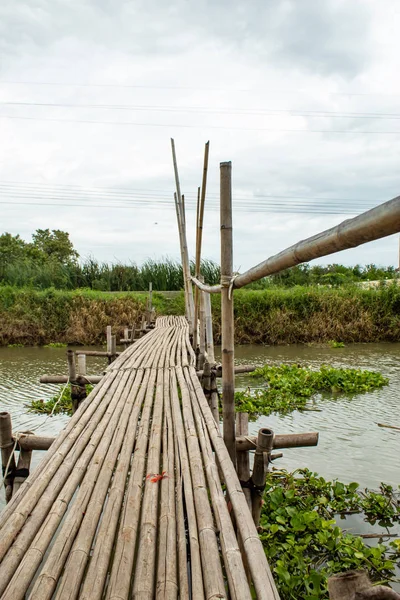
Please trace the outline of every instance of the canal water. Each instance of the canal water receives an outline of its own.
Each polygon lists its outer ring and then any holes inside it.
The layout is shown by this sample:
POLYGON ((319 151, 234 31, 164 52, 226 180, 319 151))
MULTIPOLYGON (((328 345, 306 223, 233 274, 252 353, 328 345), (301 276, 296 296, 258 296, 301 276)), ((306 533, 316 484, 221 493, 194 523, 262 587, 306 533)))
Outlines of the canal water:
MULTIPOLYGON (((390 379, 389 386, 370 392, 349 397, 340 395, 316 396, 311 403, 315 411, 295 412, 286 416, 270 415, 250 424, 250 433, 256 433, 260 426, 267 426, 277 433, 316 431, 320 434, 318 447, 283 450, 284 457, 275 462, 273 466, 290 470, 307 467, 329 479, 337 478, 345 482, 358 481, 363 487, 378 488, 381 481, 397 486, 400 482, 399 458, 400 446, 400 431, 377 427, 377 422, 400 426, 400 344, 380 344, 350 345, 344 348, 294 346, 264 347, 253 345, 236 347, 236 364, 250 363, 259 366, 265 364, 296 363, 318 367, 323 363, 338 367, 352 367, 379 371, 390 379)), ((31 399, 48 398, 60 392, 62 386, 38 384, 42 374, 67 374, 66 348, 10 348, 0 347, 0 410, 11 412, 14 431, 34 430, 38 435, 56 435, 66 424, 68 417, 60 415, 50 417, 30 413, 25 404, 31 399)), ((88 357, 88 374, 100 374, 107 364, 104 359, 88 357)), ((346 529, 371 532, 371 526, 365 526, 356 515, 355 521, 346 522, 346 529)), ((244 388, 255 383, 249 376, 237 376, 236 388, 244 388)), ((37 466, 42 453, 33 452, 33 467, 37 466)), ((0 510, 4 505, 4 488, 0 489, 0 510)))
MULTIPOLYGON (((316 411, 296 412, 289 415, 262 417, 256 422, 250 424, 250 433, 256 433, 260 426, 267 426, 279 433, 318 431, 320 435, 318 448, 285 449, 284 456, 274 465, 292 470, 306 466, 328 478, 337 478, 345 482, 356 481, 363 486, 377 488, 381 481, 396 485, 400 483, 399 457, 400 449, 400 431, 377 427, 377 422, 400 426, 400 344, 379 343, 350 345, 344 348, 294 346, 264 347, 256 345, 238 346, 235 351, 237 364, 251 363, 258 366, 265 364, 296 363, 318 367, 323 363, 338 367, 352 367, 379 371, 390 379, 389 387, 350 397, 335 395, 314 398, 312 404, 316 411)), ((39 384, 39 377, 44 374, 67 374, 66 348, 12 348, 0 347, 0 410, 11 412, 14 429, 20 431, 33 430, 39 435, 56 435, 66 424, 68 417, 59 415, 49 418, 44 415, 37 415, 27 411, 26 404, 30 399, 48 398, 58 393, 62 386, 39 384)), ((107 363, 103 358, 88 357, 88 374, 101 374, 107 363)), ((236 388, 244 388, 254 384, 254 380, 247 376, 236 376, 236 388)), ((40 452, 33 453, 35 464, 40 460, 40 452)))

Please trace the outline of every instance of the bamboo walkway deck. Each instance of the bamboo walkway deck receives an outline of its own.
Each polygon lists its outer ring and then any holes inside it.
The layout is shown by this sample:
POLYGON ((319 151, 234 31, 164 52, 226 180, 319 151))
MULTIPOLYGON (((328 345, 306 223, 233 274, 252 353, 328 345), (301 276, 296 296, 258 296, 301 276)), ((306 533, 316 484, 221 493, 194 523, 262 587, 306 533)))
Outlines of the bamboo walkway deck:
POLYGON ((260 599, 278 599, 278 594, 239 481, 196 374, 187 323, 183 317, 162 317, 157 320, 155 329, 126 350, 108 367, 106 375, 82 404, 52 445, 40 464, 0 515, 0 595, 3 600, 32 599, 106 599, 110 600, 167 598, 220 599, 250 600, 252 596, 244 566, 251 575, 256 597, 260 599), (219 471, 223 477, 229 497, 228 504, 221 485, 219 471), (232 523, 230 508, 234 515, 235 529, 232 523))

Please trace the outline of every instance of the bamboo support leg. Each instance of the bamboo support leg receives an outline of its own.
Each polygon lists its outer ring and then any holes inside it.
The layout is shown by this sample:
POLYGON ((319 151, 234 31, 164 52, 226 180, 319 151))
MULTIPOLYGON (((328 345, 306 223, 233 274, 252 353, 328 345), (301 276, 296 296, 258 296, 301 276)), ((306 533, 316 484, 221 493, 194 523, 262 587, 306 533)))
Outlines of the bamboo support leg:
MULTIPOLYGON (((30 474, 30 467, 32 454, 32 450, 25 450, 21 449, 19 453, 19 457, 15 473, 15 477, 13 487, 13 493, 16 494, 19 489, 24 482, 30 474)), ((34 432, 28 431, 26 433, 31 435, 34 432)))
MULTIPOLYGON (((252 504, 250 488, 243 485, 248 483, 250 479, 250 469, 249 452, 242 452, 237 454, 237 471, 239 479, 242 485, 244 494, 246 498, 250 510, 251 510, 252 504)), ((236 418, 236 430, 239 436, 248 436, 248 413, 237 413, 236 418)))
POLYGON ((0 412, 0 442, 2 465, 2 477, 4 478, 5 496, 6 502, 9 502, 13 494, 13 489, 14 475, 16 467, 14 452, 15 443, 12 437, 12 430, 11 417, 8 412, 0 412))
POLYGON ((251 493, 252 491, 252 512, 255 525, 258 527, 261 513, 262 501, 262 495, 265 487, 267 471, 268 473, 269 456, 273 447, 274 433, 268 429, 264 428, 259 430, 257 441, 257 445, 254 458, 254 462, 251 480, 252 484, 251 493))

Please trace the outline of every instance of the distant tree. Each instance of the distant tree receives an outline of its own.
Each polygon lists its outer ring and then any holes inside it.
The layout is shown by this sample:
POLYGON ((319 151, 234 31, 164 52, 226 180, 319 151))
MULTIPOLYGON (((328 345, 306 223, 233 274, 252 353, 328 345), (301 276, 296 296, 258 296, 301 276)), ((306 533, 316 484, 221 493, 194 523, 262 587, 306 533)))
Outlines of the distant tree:
POLYGON ((75 263, 79 255, 75 249, 69 237, 69 233, 60 230, 38 229, 33 235, 33 247, 44 253, 47 257, 65 265, 75 263))
POLYGON ((18 234, 15 236, 5 231, 0 237, 0 262, 3 264, 7 262, 11 262, 17 259, 23 258, 25 254, 27 244, 22 240, 18 234))

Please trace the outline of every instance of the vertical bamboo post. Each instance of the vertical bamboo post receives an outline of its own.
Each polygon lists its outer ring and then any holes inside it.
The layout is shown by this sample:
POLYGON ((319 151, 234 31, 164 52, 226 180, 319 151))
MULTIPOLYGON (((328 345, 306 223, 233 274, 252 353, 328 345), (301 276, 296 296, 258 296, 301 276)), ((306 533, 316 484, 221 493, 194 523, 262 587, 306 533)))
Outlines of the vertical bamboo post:
POLYGON ((189 319, 188 297, 187 284, 186 274, 184 264, 185 260, 184 259, 183 245, 182 232, 181 222, 180 211, 178 203, 177 195, 178 194, 174 193, 174 197, 176 212, 180 245, 181 260, 183 277, 184 287, 185 311, 185 316, 189 319))
POLYGON ((5 495, 5 499, 8 504, 13 494, 13 485, 16 466, 14 452, 14 442, 12 436, 12 430, 11 417, 8 412, 0 412, 0 442, 2 466, 2 472, 4 479, 5 495))
MULTIPOLYGON (((206 191, 209 153, 209 140, 205 145, 203 169, 202 184, 201 188, 198 188, 196 227, 196 245, 195 268, 195 277, 199 278, 201 271, 201 261, 202 239, 206 191)), ((194 350, 196 351, 198 341, 197 338, 197 330, 196 330, 200 307, 201 302, 200 299, 200 293, 196 285, 195 292, 194 326, 195 327, 194 331, 193 344, 194 350)))
POLYGON ((217 381, 216 377, 215 372, 211 371, 211 411, 213 415, 215 422, 219 425, 220 420, 219 413, 219 398, 217 385, 217 381))
POLYGON ((211 402, 211 364, 210 364, 207 359, 204 364, 204 367, 202 381, 202 385, 204 394, 210 406, 211 402))
POLYGON ((188 302, 187 306, 188 312, 187 316, 189 321, 190 334, 193 335, 194 306, 193 293, 193 289, 190 277, 190 269, 186 233, 186 225, 184 201, 181 193, 175 147, 174 141, 171 137, 171 144, 174 170, 176 187, 176 201, 178 221, 178 226, 180 227, 181 235, 180 234, 181 245, 182 263, 184 275, 186 282, 185 290, 186 290, 188 302))
POLYGON ((111 347, 112 341, 111 343, 112 330, 111 326, 107 326, 106 330, 106 334, 107 346, 106 350, 108 354, 111 354, 111 347))
POLYGON ((272 430, 265 428, 263 428, 258 431, 257 444, 254 459, 253 470, 251 478, 252 484, 252 511, 253 517, 256 527, 258 527, 261 513, 262 501, 262 495, 265 487, 266 477, 268 471, 269 457, 273 447, 274 434, 272 430))
POLYGON ((128 340, 129 338, 129 328, 125 327, 127 328, 124 328, 124 340, 128 340))
MULTIPOLYGON (((14 482, 13 487, 13 494, 16 494, 21 486, 30 474, 30 467, 32 454, 32 450, 20 449, 18 461, 16 469, 14 482)), ((31 435, 35 432, 29 431, 23 432, 31 435)))
POLYGON ((112 335, 111 340, 111 362, 115 361, 115 360, 117 356, 116 351, 117 353, 116 344, 116 335, 112 335))
POLYGON ((71 391, 72 409, 74 414, 78 408, 80 403, 86 396, 86 390, 85 386, 82 387, 76 384, 77 375, 75 361, 75 353, 72 349, 67 351, 68 370, 68 374, 69 380, 71 387, 71 391))
MULTIPOLYGON (((198 343, 198 329, 199 307, 200 291, 197 286, 195 286, 194 309, 194 319, 193 342, 193 348, 196 353, 198 343)), ((197 197, 196 226, 196 253, 195 272, 195 276, 198 277, 199 273, 198 262, 199 248, 198 250, 199 242, 199 223, 200 201, 200 188, 199 186, 197 197)))
POLYGON ((153 293, 152 282, 149 282, 149 316, 148 321, 150 325, 153 319, 153 306, 152 301, 153 293))
POLYGON ((204 293, 205 310, 206 330, 206 345, 207 359, 211 365, 215 364, 214 346, 213 339, 213 329, 212 320, 211 303, 211 299, 210 294, 204 293))
POLYGON ((222 391, 223 413, 223 438, 233 463, 236 467, 235 426, 234 383, 234 324, 233 297, 230 288, 233 272, 233 251, 232 218, 231 162, 222 162, 220 166, 220 217, 221 239, 221 309, 222 331, 222 391))
MULTIPOLYGON (((204 297, 205 293, 200 291, 200 322, 199 326, 200 330, 199 341, 199 350, 198 369, 201 370, 203 369, 205 358, 205 349, 206 351, 205 336, 206 333, 205 328, 205 310, 204 297)), ((204 281, 204 278, 200 275, 201 281, 204 281)))
MULTIPOLYGON (((243 491, 247 501, 250 510, 251 510, 252 504, 250 488, 245 486, 250 482, 250 469, 249 452, 247 451, 237 453, 237 471, 239 479, 242 485, 245 484, 243 487, 243 491)), ((236 413, 236 432, 238 436, 248 436, 249 433, 248 428, 248 413, 236 413)))
POLYGON ((86 355, 84 354, 78 354, 77 357, 78 366, 77 371, 79 375, 86 376, 86 355))

